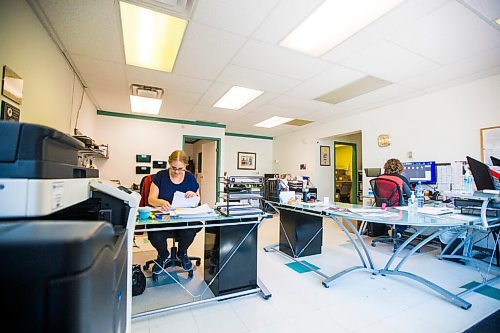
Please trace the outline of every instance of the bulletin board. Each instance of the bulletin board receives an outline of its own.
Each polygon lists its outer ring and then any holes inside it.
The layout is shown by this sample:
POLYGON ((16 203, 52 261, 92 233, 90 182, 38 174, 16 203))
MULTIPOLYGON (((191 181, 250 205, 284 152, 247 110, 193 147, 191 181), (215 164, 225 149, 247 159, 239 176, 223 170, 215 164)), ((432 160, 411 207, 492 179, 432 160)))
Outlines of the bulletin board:
POLYGON ((481 158, 483 163, 490 165, 492 164, 490 157, 490 155, 500 159, 500 126, 495 126, 493 127, 483 128, 480 130, 481 134, 481 151, 482 153, 481 158))

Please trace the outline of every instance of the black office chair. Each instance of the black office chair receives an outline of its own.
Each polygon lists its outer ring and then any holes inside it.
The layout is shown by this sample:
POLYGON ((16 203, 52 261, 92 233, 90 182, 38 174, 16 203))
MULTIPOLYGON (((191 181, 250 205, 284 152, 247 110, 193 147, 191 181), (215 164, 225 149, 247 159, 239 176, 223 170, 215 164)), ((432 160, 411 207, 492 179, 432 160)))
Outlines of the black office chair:
MULTIPOLYGON (((172 247, 170 249, 170 258, 166 260, 163 264, 163 269, 170 267, 182 267, 181 261, 177 257, 177 248, 175 245, 178 241, 176 237, 174 236, 168 238, 172 238, 174 242, 172 247)), ((148 260, 143 267, 144 270, 149 270, 151 265, 157 265, 156 260, 148 260)), ((187 256, 191 261, 195 261, 195 266, 200 266, 201 262, 201 257, 187 256)), ((158 281, 158 274, 153 273, 151 277, 153 281, 158 281)), ((193 269, 188 272, 188 277, 191 278, 193 277, 193 269)))
POLYGON ((350 199, 351 193, 352 183, 343 183, 340 189, 339 196, 339 201, 345 203, 350 203, 351 201, 351 197, 350 199))
MULTIPOLYGON (((167 237, 173 239, 173 245, 170 249, 171 255, 169 259, 164 262, 163 267, 164 269, 168 267, 182 267, 181 261, 177 257, 177 248, 175 245, 178 241, 175 235, 175 231, 172 232, 172 237, 167 237)), ((149 190, 153 175, 145 175, 141 181, 140 186, 141 199, 140 204, 142 206, 146 206, 150 203, 148 203, 149 190)), ((188 256, 189 260, 195 261, 195 266, 200 266, 201 262, 201 257, 188 256)), ((144 270, 149 270, 151 265, 156 265, 155 260, 148 260, 143 267, 144 270)), ((159 275, 152 273, 152 281, 157 281, 159 275)), ((193 270, 188 272, 188 277, 193 277, 193 270)))
MULTIPOLYGON (((387 207, 400 206, 404 205, 404 201, 401 189, 397 182, 382 177, 378 177, 370 180, 370 184, 372 188, 375 199, 375 203, 377 207, 382 207, 384 203, 387 207)), ((399 245, 399 240, 397 231, 395 225, 391 225, 391 236, 381 236, 376 238, 372 240, 371 245, 375 247, 377 243, 393 243, 395 251, 399 245)))

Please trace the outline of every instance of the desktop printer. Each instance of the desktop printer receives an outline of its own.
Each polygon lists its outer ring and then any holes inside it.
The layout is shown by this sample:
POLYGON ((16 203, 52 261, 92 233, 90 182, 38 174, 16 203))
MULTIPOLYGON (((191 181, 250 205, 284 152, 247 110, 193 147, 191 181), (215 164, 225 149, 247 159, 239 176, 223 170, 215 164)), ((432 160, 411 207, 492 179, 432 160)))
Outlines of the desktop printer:
POLYGON ((90 170, 77 166, 77 154, 83 145, 74 138, 48 127, 25 123, 0 122, 0 133, 4 134, 0 144, 0 257, 3 269, 1 275, 3 290, 1 300, 8 332, 130 332, 131 304, 131 252, 135 219, 140 196, 114 184, 100 181, 96 170, 90 170))

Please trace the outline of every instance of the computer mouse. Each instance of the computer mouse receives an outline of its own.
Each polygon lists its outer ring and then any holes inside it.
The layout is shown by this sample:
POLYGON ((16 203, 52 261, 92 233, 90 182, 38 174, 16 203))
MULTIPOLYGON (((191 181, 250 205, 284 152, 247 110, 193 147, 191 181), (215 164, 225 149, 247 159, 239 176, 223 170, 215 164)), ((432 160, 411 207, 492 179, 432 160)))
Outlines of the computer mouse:
POLYGON ((451 199, 447 199, 442 201, 444 203, 450 203, 451 201, 451 199))

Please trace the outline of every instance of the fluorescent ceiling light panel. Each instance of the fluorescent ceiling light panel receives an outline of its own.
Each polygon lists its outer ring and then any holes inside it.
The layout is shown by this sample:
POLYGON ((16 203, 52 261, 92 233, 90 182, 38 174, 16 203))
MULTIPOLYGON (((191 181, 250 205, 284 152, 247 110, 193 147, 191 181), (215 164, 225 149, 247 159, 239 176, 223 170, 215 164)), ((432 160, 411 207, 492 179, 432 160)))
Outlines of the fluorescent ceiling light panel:
POLYGON ((121 17, 125 54, 127 64, 146 68, 168 72, 172 72, 173 68, 187 24, 186 20, 164 14, 147 9, 124 2, 120 2, 121 17))
POLYGON ((240 109, 252 101, 263 93, 263 91, 256 90, 237 86, 234 86, 223 95, 214 105, 214 107, 236 110, 240 109))
POLYGON ((500 18, 499 18, 495 20, 495 23, 498 25, 500 25, 500 18))
POLYGON ((319 97, 315 98, 315 100, 324 102, 332 104, 336 104, 353 98, 386 86, 392 83, 375 77, 370 76, 366 76, 337 89, 323 95, 319 97))
POLYGON ((257 127, 272 128, 290 121, 294 119, 290 118, 287 118, 276 116, 274 116, 270 118, 259 123, 254 125, 255 126, 257 127))
POLYGON ((280 45, 300 52, 314 56, 321 56, 326 52, 344 41, 404 1, 405 0, 351 0, 347 1, 327 0, 319 7, 283 40, 280 45))
POLYGON ((135 113, 140 113, 151 114, 155 115, 159 114, 162 102, 162 100, 160 99, 144 97, 138 96, 130 95, 131 110, 135 113))

